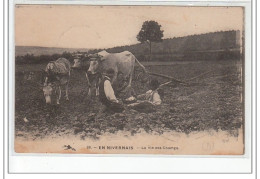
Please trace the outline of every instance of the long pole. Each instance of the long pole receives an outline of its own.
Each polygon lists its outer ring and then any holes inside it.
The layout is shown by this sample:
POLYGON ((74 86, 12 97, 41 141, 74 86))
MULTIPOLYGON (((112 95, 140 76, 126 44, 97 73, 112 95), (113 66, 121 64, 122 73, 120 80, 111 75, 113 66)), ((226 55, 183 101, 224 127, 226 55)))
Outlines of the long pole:
POLYGON ((176 81, 176 82, 188 84, 188 83, 174 78, 170 76, 166 75, 158 74, 159 73, 148 72, 148 74, 161 77, 167 78, 173 80, 171 81, 176 81))

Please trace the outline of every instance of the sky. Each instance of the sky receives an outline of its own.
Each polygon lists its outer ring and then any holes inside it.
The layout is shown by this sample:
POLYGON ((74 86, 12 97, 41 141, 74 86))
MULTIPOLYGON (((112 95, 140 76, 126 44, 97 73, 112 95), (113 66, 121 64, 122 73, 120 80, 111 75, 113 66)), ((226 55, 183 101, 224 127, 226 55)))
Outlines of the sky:
POLYGON ((17 5, 15 8, 15 45, 20 46, 64 47, 65 48, 108 48, 118 46, 135 44, 138 43, 136 37, 141 28, 144 21, 151 20, 155 20, 162 26, 161 29, 164 30, 164 39, 168 38, 219 31, 232 30, 238 30, 242 31, 243 25, 243 9, 240 7, 187 7, 165 6, 114 6, 62 5, 17 5))

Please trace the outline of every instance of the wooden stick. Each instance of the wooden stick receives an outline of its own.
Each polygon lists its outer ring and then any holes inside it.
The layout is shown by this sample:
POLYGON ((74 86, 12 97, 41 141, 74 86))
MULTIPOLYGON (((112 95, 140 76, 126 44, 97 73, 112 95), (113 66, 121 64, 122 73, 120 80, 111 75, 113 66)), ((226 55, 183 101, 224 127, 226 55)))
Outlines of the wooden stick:
POLYGON ((204 75, 209 73, 213 71, 214 70, 211 70, 206 72, 191 78, 187 80, 186 81, 186 82, 197 78, 204 75))
MULTIPOLYGON (((162 84, 163 86, 166 85, 174 81, 180 83, 187 84, 191 84, 191 83, 187 81, 190 81, 204 75, 209 73, 213 71, 214 70, 211 70, 206 72, 191 78, 185 81, 182 81, 174 78, 170 76, 156 73, 152 72, 148 72, 149 75, 152 75, 165 78, 171 79, 171 81, 167 82, 167 84, 162 84)), ((141 70, 136 70, 139 71, 141 70)))
POLYGON ((152 75, 166 78, 171 79, 171 81, 175 81, 181 83, 185 83, 186 84, 188 83, 180 80, 179 80, 167 75, 157 74, 159 73, 148 72, 148 74, 152 75))
POLYGON ((165 83, 164 83, 159 86, 159 88, 163 86, 167 85, 173 82, 174 81, 169 81, 165 83))

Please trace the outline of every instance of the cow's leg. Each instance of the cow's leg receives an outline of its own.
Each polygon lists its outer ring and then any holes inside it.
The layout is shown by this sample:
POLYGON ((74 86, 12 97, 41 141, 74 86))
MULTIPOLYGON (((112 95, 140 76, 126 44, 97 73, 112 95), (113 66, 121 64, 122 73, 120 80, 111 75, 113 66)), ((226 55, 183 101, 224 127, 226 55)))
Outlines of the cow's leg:
POLYGON ((65 86, 65 93, 66 91, 65 97, 67 101, 69 100, 68 93, 68 88, 69 84, 67 83, 65 86))
POLYGON ((132 89, 131 85, 133 76, 134 69, 134 65, 133 65, 130 72, 129 76, 128 83, 125 89, 126 95, 128 97, 132 96, 133 95, 135 94, 132 94, 132 89))
POLYGON ((88 88, 88 96, 91 96, 91 86, 87 72, 86 75, 85 73, 86 77, 88 88))
POLYGON ((127 88, 131 88, 132 78, 132 76, 134 75, 130 74, 129 81, 127 87, 127 88))
POLYGON ((66 91, 65 97, 67 101, 69 100, 68 93, 69 84, 70 78, 70 70, 69 72, 67 82, 65 86, 65 93, 66 91))
POLYGON ((97 86, 96 89, 96 96, 99 96, 99 86, 97 86))
POLYGON ((97 89, 98 87, 96 83, 94 85, 96 93, 96 96, 98 96, 98 92, 97 89))
POLYGON ((135 94, 131 92, 133 92, 133 90, 131 84, 127 86, 126 86, 125 90, 123 91, 125 91, 125 95, 127 98, 132 96, 135 94))
POLYGON ((134 68, 134 64, 129 75, 129 79, 126 89, 127 91, 131 91, 131 85, 133 76, 134 68))
POLYGON ((96 96, 99 96, 99 90, 100 78, 98 76, 95 82, 96 86, 95 89, 96 87, 96 96))
POLYGON ((91 96, 91 86, 89 86, 88 91, 88 96, 92 97, 91 96))
POLYGON ((134 63, 131 69, 131 71, 129 75, 129 80, 127 88, 131 88, 131 85, 134 71, 134 63))
POLYGON ((60 101, 59 103, 61 96, 61 87, 59 86, 57 100, 57 104, 60 104, 60 101))
POLYGON ((89 86, 90 83, 89 78, 86 72, 85 76, 86 74, 86 79, 89 86))
POLYGON ((44 86, 47 86, 48 78, 49 77, 46 77, 44 82, 44 86))

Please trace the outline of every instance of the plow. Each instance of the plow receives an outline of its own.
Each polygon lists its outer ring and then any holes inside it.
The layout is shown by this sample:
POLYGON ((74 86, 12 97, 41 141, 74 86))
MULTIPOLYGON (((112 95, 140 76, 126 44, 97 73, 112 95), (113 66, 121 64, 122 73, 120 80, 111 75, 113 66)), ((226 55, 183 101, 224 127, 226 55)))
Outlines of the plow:
MULTIPOLYGON (((168 75, 156 73, 154 72, 147 71, 147 73, 149 76, 150 79, 150 76, 154 76, 163 78, 169 80, 166 82, 161 84, 160 87, 168 85, 174 82, 181 84, 188 85, 193 84, 195 84, 191 82, 191 81, 203 76, 212 72, 214 70, 209 70, 209 71, 202 73, 189 79, 184 81, 168 75)), ((136 70, 140 72, 142 73, 140 70, 136 70)), ((140 73, 139 73, 138 78, 140 75, 140 73)))

